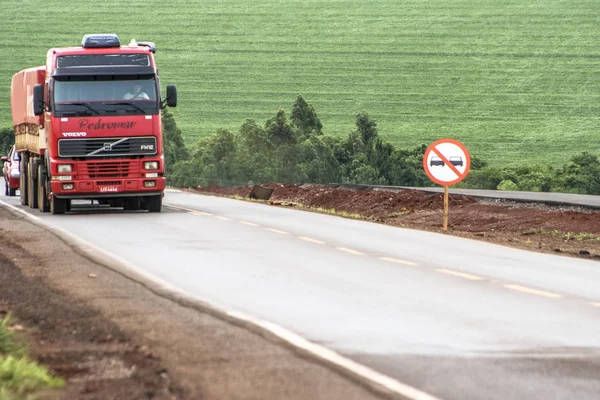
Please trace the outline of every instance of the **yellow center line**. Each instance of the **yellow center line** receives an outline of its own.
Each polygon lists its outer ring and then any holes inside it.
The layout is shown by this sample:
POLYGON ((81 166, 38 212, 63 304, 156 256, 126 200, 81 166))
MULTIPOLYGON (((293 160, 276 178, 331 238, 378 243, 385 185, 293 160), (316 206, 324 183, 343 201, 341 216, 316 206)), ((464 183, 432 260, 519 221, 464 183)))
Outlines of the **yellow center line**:
POLYGON ((514 284, 504 284, 503 286, 509 289, 519 291, 536 295, 545 297, 554 298, 562 298, 563 296, 559 294, 549 292, 531 288, 514 284))
POLYGON ((246 225, 258 227, 260 225, 251 222, 243 221, 238 221, 242 224, 245 224, 246 225))
POLYGON ((313 243, 320 244, 326 244, 324 243, 326 242, 315 239, 313 239, 308 237, 298 236, 298 239, 313 243))
POLYGON ((213 214, 205 212, 195 211, 190 211, 191 214, 195 215, 208 216, 212 216, 213 214))
POLYGON ((212 216, 213 214, 211 213, 200 211, 183 207, 174 206, 170 205, 166 205, 165 207, 168 208, 181 211, 185 211, 192 214, 197 215, 208 216, 212 216))
POLYGON ((222 220, 230 221, 231 219, 231 218, 220 216, 215 216, 215 218, 222 220))
POLYGON ((385 261, 390 262, 407 265, 414 266, 419 265, 416 263, 399 259, 392 258, 388 257, 381 257, 378 259, 385 261))
POLYGON ((285 235, 286 235, 289 233, 287 232, 271 228, 265 228, 266 230, 280 234, 285 235))
POLYGON ((470 274, 452 270, 444 269, 436 269, 436 271, 447 274, 466 279, 476 281, 480 281, 485 279, 482 277, 470 274))
POLYGON ((357 255, 364 255, 364 253, 359 251, 343 247, 338 247, 337 249, 342 251, 357 255))

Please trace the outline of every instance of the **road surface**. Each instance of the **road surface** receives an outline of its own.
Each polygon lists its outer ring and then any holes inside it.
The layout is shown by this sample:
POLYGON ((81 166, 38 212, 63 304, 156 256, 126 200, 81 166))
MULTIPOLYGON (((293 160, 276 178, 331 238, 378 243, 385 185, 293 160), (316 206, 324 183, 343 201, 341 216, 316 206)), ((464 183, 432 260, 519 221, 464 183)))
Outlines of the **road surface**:
POLYGON ((75 206, 72 213, 56 217, 19 206, 17 198, 2 197, 3 201, 25 210, 127 260, 172 285, 215 304, 268 320, 386 375, 442 399, 599 399, 600 395, 600 271, 597 262, 535 253, 434 233, 430 233, 216 197, 169 191, 165 198, 165 212, 157 214, 75 206))

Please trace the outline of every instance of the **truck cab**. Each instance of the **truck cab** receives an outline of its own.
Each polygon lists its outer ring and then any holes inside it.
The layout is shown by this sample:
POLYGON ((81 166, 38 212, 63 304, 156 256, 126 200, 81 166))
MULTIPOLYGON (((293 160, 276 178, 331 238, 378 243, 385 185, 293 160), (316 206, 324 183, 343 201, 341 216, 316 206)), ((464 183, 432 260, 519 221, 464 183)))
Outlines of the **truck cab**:
MULTIPOLYGON (((39 77, 31 89, 29 84, 36 79, 24 77, 26 84, 21 86, 33 103, 26 109, 40 119, 38 126, 15 126, 17 148, 22 153, 21 182, 27 185, 22 197, 22 203, 58 214, 68 211, 72 200, 80 199, 97 200, 102 203, 133 210, 145 209, 151 212, 161 212, 165 181, 161 110, 167 106, 175 107, 177 103, 176 86, 167 86, 165 101, 161 97, 160 81, 154 59, 155 45, 150 42, 133 42, 123 47, 115 34, 84 35, 81 47, 56 48, 48 50, 45 68, 31 71, 39 77)), ((13 90, 18 87, 13 76, 13 90)))

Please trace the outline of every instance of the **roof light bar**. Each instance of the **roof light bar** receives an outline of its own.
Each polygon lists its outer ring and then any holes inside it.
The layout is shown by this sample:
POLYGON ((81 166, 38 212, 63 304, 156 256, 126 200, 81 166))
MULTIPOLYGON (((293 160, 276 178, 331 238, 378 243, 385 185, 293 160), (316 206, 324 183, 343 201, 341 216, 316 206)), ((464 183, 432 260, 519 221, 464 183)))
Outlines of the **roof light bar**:
POLYGON ((118 36, 115 34, 85 34, 82 40, 82 48, 107 48, 120 47, 120 42, 118 36))

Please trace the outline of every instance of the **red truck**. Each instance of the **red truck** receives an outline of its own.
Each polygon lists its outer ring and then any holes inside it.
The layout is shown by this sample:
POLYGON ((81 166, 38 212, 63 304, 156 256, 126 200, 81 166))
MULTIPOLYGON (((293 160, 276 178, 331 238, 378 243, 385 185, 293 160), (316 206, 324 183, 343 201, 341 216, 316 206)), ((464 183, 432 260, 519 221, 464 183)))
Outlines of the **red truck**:
POLYGON ((20 71, 12 77, 11 104, 15 138, 15 146, 20 158, 20 204, 55 214, 62 214, 70 210, 72 200, 85 199, 129 210, 161 211, 165 185, 165 170, 163 148, 161 108, 177 106, 177 91, 174 85, 167 86, 165 100, 161 99, 160 81, 154 58, 156 48, 153 42, 132 42, 122 46, 116 34, 84 35, 81 46, 49 49, 45 65, 20 71))

